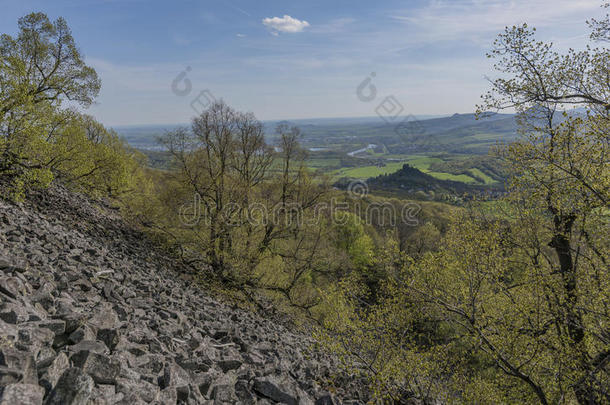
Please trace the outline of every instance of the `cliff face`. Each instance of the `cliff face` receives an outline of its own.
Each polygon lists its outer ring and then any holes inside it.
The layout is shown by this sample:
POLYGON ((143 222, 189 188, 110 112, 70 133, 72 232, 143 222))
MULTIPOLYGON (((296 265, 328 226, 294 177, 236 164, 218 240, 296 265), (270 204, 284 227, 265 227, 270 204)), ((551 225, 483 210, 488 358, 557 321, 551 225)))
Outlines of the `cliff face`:
MULTIPOLYGON (((181 276, 175 263, 152 245, 143 235, 127 226, 115 212, 56 186, 46 192, 35 193, 19 206, 0 199, 0 392, 0 404, 39 404, 242 403, 333 404, 340 400, 326 391, 325 381, 339 372, 333 359, 312 349, 310 339, 262 317, 224 304, 208 296, 185 276, 181 276)), ((344 377, 336 394, 347 403, 365 400, 361 382, 344 377)))

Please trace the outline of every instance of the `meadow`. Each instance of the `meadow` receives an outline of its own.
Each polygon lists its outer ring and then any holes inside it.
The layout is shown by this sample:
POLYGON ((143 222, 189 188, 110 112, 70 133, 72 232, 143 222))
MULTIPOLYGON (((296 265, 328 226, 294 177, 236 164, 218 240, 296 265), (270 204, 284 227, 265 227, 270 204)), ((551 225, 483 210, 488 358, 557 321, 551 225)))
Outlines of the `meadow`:
MULTIPOLYGON (((341 119, 297 120, 289 124, 296 124, 301 130, 300 143, 307 152, 306 164, 310 171, 326 174, 333 181, 344 179, 364 180, 394 173, 407 164, 439 180, 448 180, 478 186, 496 186, 504 181, 506 177, 499 162, 488 154, 491 146, 516 139, 516 127, 514 116, 507 114, 487 114, 483 118, 470 114, 455 114, 447 117, 437 117, 419 120, 413 119, 405 131, 398 131, 396 126, 386 124, 378 117, 355 119, 341 119)), ((158 168, 165 166, 168 157, 156 142, 156 138, 178 126, 165 126, 121 127, 115 129, 131 145, 143 151, 149 158, 149 165, 158 168)), ((274 128, 280 122, 265 122, 265 138, 270 145, 277 145, 278 140, 274 128)), ((274 162, 272 169, 281 166, 280 162, 274 162)))

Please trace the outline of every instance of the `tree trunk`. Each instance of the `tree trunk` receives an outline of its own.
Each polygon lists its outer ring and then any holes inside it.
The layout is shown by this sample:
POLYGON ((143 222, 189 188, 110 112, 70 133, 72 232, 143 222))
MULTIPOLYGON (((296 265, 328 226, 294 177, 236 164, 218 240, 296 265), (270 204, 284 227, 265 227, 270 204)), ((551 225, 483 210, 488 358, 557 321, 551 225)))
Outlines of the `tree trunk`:
POLYGON ((577 359, 580 372, 584 374, 582 382, 574 386, 574 392, 580 405, 592 405, 600 403, 596 397, 591 374, 591 364, 585 346, 584 339, 585 335, 581 315, 577 308, 578 301, 577 276, 572 255, 570 237, 575 218, 574 214, 565 215, 554 214, 554 234, 549 246, 553 248, 558 258, 564 289, 566 295, 565 314, 566 329, 570 340, 570 345, 577 359))

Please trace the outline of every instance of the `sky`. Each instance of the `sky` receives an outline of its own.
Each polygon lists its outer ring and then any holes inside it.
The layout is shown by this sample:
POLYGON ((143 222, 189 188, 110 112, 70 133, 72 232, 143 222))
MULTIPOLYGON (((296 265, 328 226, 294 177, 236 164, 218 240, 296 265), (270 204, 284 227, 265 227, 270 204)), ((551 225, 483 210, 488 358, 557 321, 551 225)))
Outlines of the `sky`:
POLYGON ((18 18, 32 11, 42 11, 52 19, 62 16, 66 19, 87 63, 96 69, 102 81, 102 89, 95 104, 86 111, 108 126, 186 123, 211 100, 222 99, 239 110, 252 112, 261 120, 375 116, 379 109, 390 109, 403 115, 435 115, 473 112, 481 94, 490 87, 486 78, 495 76, 490 61, 485 57, 495 38, 505 27, 525 22, 537 28, 538 38, 554 42, 558 49, 581 48, 586 45, 589 32, 585 20, 604 15, 600 0, 424 0, 405 1, 315 0, 304 1, 282 0, 179 1, 109 0, 0 0, 0 33, 16 34, 18 18))

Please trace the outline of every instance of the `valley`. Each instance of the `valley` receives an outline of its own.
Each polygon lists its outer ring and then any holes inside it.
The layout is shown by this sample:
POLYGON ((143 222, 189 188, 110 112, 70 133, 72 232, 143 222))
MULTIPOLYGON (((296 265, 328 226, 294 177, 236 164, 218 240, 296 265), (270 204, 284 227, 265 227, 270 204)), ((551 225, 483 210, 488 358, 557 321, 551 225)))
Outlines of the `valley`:
MULTIPOLYGON (((494 145, 513 141, 517 135, 517 126, 514 115, 486 113, 477 118, 474 114, 456 114, 449 116, 418 119, 412 116, 407 118, 399 125, 388 125, 377 116, 359 119, 315 119, 284 122, 299 127, 302 133, 299 141, 307 153, 306 164, 310 170, 328 176, 334 182, 347 179, 364 180, 397 172, 406 164, 436 179, 458 182, 483 188, 501 188, 507 177, 498 160, 488 153, 494 145)), ((169 156, 155 140, 166 132, 177 129, 179 125, 119 127, 115 129, 130 145, 142 151, 148 156, 150 166, 157 168, 166 167, 169 156)), ((264 122, 266 140, 271 145, 277 144, 278 138, 274 132, 277 121, 264 122)))

